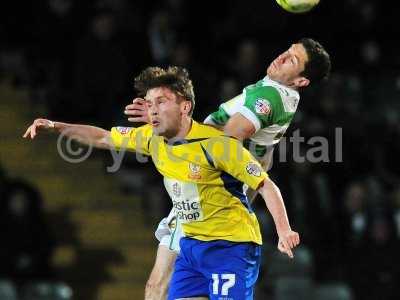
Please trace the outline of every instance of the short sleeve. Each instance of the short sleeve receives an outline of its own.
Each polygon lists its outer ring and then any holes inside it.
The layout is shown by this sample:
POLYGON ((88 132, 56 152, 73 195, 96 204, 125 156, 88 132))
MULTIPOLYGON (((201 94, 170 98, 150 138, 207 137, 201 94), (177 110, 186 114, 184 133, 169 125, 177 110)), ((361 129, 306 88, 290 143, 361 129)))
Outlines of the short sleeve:
POLYGON ((137 128, 127 127, 113 127, 111 130, 111 140, 114 145, 116 149, 121 150, 126 149, 124 150, 139 152, 146 155, 150 155, 149 146, 152 135, 152 129, 150 125, 145 125, 137 128))
POLYGON ((220 126, 222 126, 226 124, 229 119, 229 116, 225 110, 224 110, 221 105, 218 110, 210 114, 204 121, 205 124, 220 126))
POLYGON ((246 95, 244 103, 239 112, 250 121, 252 122, 255 127, 256 131, 262 128, 269 126, 273 124, 273 114, 281 113, 282 107, 282 102, 281 97, 279 93, 274 87, 266 86, 262 86, 260 87, 250 88, 246 90, 246 95))
POLYGON ((242 143, 234 138, 225 136, 209 139, 206 146, 206 150, 215 168, 227 173, 235 178, 251 187, 252 189, 257 190, 261 184, 268 176, 256 159, 252 156, 248 150, 243 147, 242 143))

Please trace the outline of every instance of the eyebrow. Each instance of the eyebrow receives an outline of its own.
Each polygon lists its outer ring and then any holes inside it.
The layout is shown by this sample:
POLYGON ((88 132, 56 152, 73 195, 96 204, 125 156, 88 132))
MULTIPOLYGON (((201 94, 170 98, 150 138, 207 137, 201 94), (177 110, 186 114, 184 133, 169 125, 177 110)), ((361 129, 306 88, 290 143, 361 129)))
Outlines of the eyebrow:
MULTIPOLYGON (((153 99, 156 100, 162 98, 168 98, 165 96, 158 96, 153 99)), ((148 101, 152 101, 151 100, 145 97, 144 99, 148 101)))

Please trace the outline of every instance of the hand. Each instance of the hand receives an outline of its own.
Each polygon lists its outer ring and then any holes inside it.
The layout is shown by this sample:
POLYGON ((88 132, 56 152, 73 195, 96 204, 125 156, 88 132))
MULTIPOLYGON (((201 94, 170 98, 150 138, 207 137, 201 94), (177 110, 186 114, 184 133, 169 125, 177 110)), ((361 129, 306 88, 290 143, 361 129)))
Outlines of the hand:
POLYGON ((300 241, 299 235, 297 232, 290 230, 287 231, 280 234, 279 235, 278 250, 283 253, 285 253, 291 258, 295 257, 294 256, 292 250, 294 248, 298 245, 299 245, 300 241))
POLYGON ((128 117, 128 121, 131 122, 141 122, 150 123, 149 117, 148 116, 148 112, 145 100, 141 98, 135 98, 132 103, 132 104, 127 105, 124 112, 128 117))
POLYGON ((43 129, 48 130, 54 129, 55 125, 54 122, 46 119, 35 119, 32 125, 30 125, 23 136, 23 138, 27 138, 29 135, 32 140, 35 136, 36 136, 38 131, 43 129))

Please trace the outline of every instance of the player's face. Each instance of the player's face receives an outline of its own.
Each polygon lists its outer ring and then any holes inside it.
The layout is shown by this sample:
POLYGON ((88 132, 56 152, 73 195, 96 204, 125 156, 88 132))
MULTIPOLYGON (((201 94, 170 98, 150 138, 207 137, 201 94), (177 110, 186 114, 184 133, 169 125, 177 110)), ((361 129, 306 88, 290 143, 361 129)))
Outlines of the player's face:
MULTIPOLYGON (((298 43, 299 44, 294 44, 286 51, 277 57, 269 66, 267 70, 267 74, 271 79, 279 82, 285 85, 289 86, 293 86, 297 87, 304 86, 305 82, 301 81, 304 77, 300 76, 301 72, 303 72, 308 58, 306 51, 302 44, 298 43)), ((308 85, 308 80, 306 81, 307 85, 308 85)))
POLYGON ((148 91, 145 97, 151 124, 152 125, 154 134, 162 136, 169 138, 175 137, 179 131, 181 126, 182 116, 182 103, 184 102, 178 103, 178 96, 172 91, 168 88, 164 87, 158 87, 148 90, 148 91))

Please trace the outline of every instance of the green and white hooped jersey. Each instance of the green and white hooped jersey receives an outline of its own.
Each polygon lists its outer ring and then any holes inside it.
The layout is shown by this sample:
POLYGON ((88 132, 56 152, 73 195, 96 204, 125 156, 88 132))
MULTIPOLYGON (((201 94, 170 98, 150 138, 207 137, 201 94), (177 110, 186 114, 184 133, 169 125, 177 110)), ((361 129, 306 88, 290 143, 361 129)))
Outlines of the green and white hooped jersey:
POLYGON ((289 126, 297 109, 300 97, 297 91, 270 79, 269 80, 268 76, 254 84, 250 85, 243 89, 243 93, 220 105, 219 109, 211 114, 205 119, 204 123, 220 126, 224 126, 232 115, 233 116, 236 112, 241 114, 253 123, 256 130, 255 134, 249 139, 257 145, 265 147, 276 145, 289 126))

